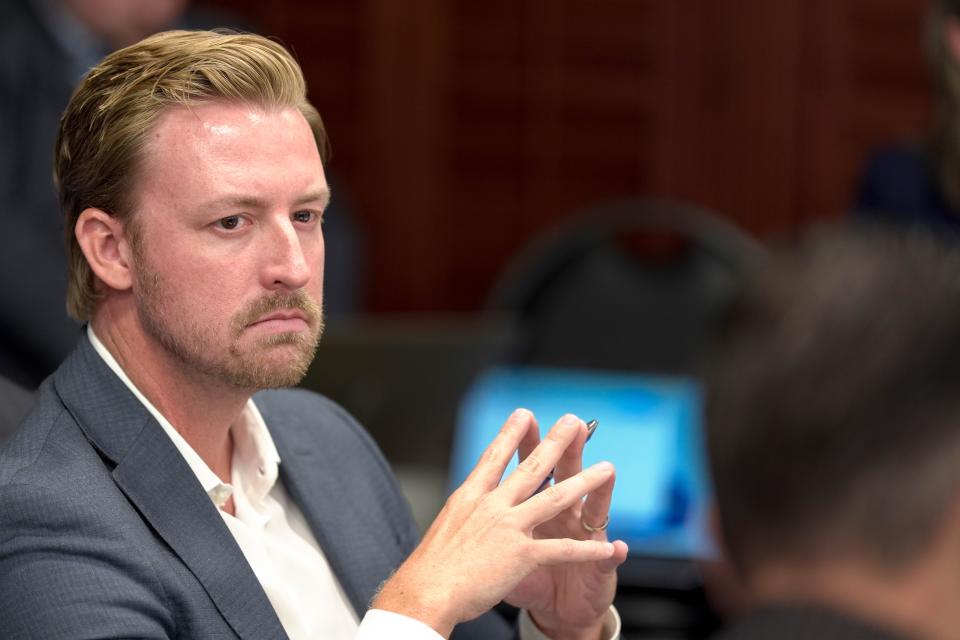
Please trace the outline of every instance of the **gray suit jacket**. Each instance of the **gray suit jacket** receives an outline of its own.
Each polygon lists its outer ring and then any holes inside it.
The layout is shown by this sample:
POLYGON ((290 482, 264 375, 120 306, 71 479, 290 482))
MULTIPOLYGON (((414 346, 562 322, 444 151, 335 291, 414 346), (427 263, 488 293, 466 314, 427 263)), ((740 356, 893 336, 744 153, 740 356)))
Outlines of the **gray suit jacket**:
MULTIPOLYGON (((83 338, 75 351, 41 387, 35 409, 0 453, 0 638, 245 638, 263 640, 286 636, 262 588, 217 511, 178 451, 156 422, 83 338)), ((255 398, 281 454, 281 481, 302 510, 353 606, 361 616, 379 584, 400 564, 417 542, 417 531, 386 462, 368 435, 338 406, 317 394, 289 390, 264 392, 255 398)), ((494 613, 457 628, 456 638, 502 638, 514 632, 494 613)))

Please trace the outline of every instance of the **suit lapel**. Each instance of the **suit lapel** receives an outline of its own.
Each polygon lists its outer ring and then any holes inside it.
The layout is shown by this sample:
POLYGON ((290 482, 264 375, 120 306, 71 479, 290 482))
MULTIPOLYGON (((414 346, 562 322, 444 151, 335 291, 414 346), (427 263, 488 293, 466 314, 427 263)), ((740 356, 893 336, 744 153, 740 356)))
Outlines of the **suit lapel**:
POLYGON ((352 541, 352 533, 357 531, 350 510, 362 508, 354 502, 351 507, 344 506, 351 501, 349 497, 338 493, 335 487, 337 479, 333 478, 330 466, 319 452, 291 446, 288 430, 271 430, 281 459, 280 478, 289 494, 302 511, 336 577, 359 617, 363 617, 378 582, 370 589, 370 581, 362 568, 368 560, 357 555, 357 548, 352 541))
POLYGON ((117 484, 143 518, 169 546, 202 584, 218 610, 241 639, 286 638, 281 625, 260 584, 222 518, 178 450, 146 409, 111 370, 84 337, 75 351, 55 374, 54 383, 60 397, 91 443, 114 467, 112 474, 117 484))
POLYGON ((325 417, 314 414, 306 415, 289 410, 284 402, 271 402, 271 392, 264 392, 254 397, 274 440, 281 459, 280 478, 290 496, 300 508, 327 560, 358 615, 362 618, 379 585, 403 559, 399 545, 393 546, 393 522, 386 521, 384 514, 377 506, 377 498, 365 482, 371 462, 366 459, 358 459, 339 443, 329 444, 337 437, 328 430, 337 430, 338 424, 324 424, 325 417))

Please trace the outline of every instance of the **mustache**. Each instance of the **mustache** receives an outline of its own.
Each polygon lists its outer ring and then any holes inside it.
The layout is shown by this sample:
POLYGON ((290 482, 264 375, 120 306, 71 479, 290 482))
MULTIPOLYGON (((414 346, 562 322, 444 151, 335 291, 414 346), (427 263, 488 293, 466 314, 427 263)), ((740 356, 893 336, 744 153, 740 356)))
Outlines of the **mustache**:
POLYGON ((239 335, 245 327, 257 321, 263 316, 272 312, 293 309, 297 309, 303 312, 309 325, 316 326, 322 312, 320 305, 315 301, 302 289, 292 291, 279 291, 252 301, 248 306, 239 313, 234 322, 233 327, 235 335, 239 335))

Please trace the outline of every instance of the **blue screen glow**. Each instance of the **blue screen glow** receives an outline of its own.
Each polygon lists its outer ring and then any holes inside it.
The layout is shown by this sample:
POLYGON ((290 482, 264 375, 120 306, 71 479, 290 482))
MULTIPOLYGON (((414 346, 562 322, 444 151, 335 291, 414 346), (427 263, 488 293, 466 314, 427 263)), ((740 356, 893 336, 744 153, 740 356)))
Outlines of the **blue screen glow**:
MULTIPOLYGON (((564 413, 573 413, 585 420, 599 419, 599 428, 584 450, 584 466, 604 460, 613 462, 618 470, 608 533, 610 539, 624 539, 631 547, 631 555, 671 557, 705 557, 713 554, 704 523, 709 491, 703 450, 700 391, 696 382, 686 378, 603 372, 514 367, 492 369, 479 376, 462 402, 454 444, 450 477, 450 489, 461 484, 511 412, 519 406, 532 410, 537 418, 542 436, 564 413)), ((516 467, 516 457, 507 472, 516 467)))

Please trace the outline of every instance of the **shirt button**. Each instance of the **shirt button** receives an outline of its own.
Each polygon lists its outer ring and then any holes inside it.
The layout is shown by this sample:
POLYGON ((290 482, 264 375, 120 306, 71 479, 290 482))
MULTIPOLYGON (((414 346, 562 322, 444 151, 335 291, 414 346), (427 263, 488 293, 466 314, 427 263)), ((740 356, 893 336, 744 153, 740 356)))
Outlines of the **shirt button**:
POLYGON ((232 490, 229 487, 222 486, 215 487, 212 492, 212 497, 215 504, 219 507, 223 506, 228 501, 232 494, 232 490))

